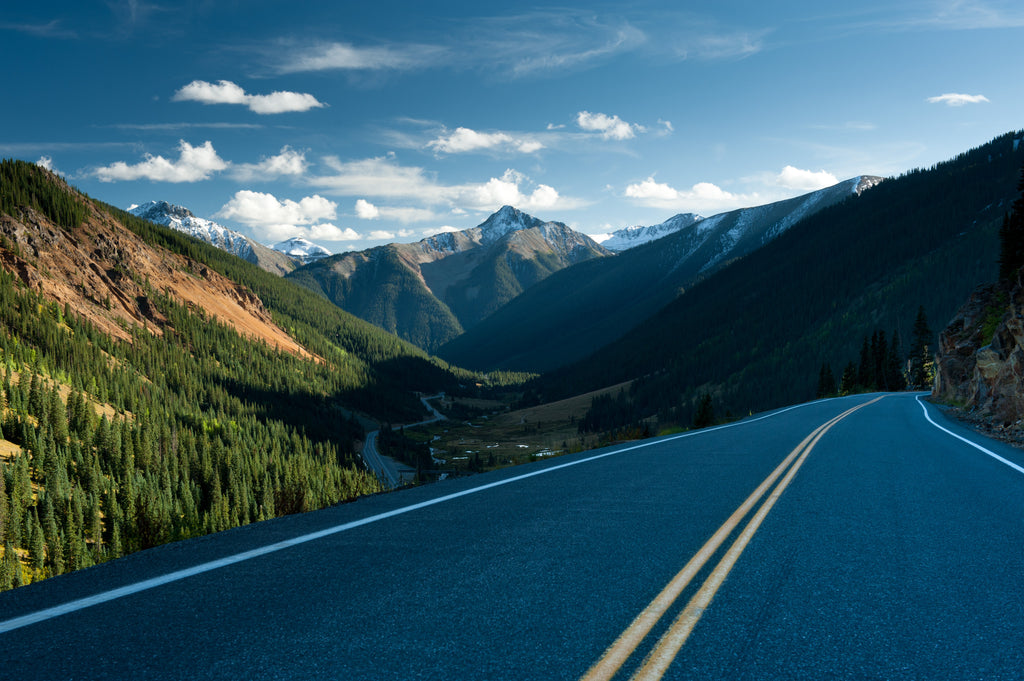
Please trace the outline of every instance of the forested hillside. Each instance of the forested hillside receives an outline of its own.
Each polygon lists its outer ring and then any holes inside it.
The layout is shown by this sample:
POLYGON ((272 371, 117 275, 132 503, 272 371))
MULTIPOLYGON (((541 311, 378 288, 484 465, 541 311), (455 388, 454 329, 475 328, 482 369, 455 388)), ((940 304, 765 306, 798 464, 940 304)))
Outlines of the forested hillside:
POLYGON ((917 170, 885 182, 855 200, 825 210, 799 223, 774 241, 695 286, 621 339, 575 365, 540 378, 536 387, 547 400, 634 378, 630 404, 635 417, 657 415, 667 422, 690 423, 699 395, 711 395, 717 413, 739 414, 814 398, 822 365, 833 367, 836 377, 850 361, 856 361, 864 338, 881 329, 908 342, 920 306, 940 329, 976 285, 993 279, 997 269, 999 227, 1015 196, 1017 179, 1024 156, 1021 133, 1012 133, 929 169, 917 170))
POLYGON ((344 312, 317 295, 203 243, 86 198, 49 173, 28 163, 0 162, 0 463, 0 589, 14 586, 168 541, 332 504, 379 489, 377 481, 358 464, 355 442, 363 436, 355 411, 393 422, 418 415, 421 408, 411 389, 452 389, 459 377, 417 349, 344 312))

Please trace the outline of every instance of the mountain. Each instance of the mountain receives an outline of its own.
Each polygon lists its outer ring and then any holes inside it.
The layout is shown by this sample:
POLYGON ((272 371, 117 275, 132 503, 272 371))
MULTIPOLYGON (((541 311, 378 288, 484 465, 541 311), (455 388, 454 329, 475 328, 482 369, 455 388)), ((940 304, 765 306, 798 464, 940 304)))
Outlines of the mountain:
POLYGON ((128 212, 145 220, 170 227, 233 254, 270 272, 282 276, 296 267, 296 262, 236 231, 231 230, 213 221, 197 217, 186 208, 163 201, 151 201, 144 204, 130 208, 128 212))
POLYGON ((612 343, 580 361, 543 377, 535 388, 547 400, 633 379, 629 399, 635 414, 688 424, 699 394, 711 395, 718 413, 742 414, 814 398, 821 368, 828 365, 836 377, 861 354, 869 337, 878 332, 897 336, 906 351, 918 310, 923 306, 927 319, 944 323, 979 284, 996 280, 999 228, 1017 193, 1016 186, 1024 161, 1022 132, 1008 134, 941 164, 888 180, 856 199, 837 204, 797 223, 776 239, 703 280, 612 343))
POLYGON ((412 422, 422 417, 423 407, 414 392, 457 392, 460 383, 473 385, 482 378, 444 366, 419 349, 346 312, 308 290, 208 244, 84 196, 45 169, 20 161, 0 161, 0 547, 0 589, 60 574, 144 548, 273 517, 332 505, 381 489, 378 481, 359 463, 364 422, 412 422))
POLYGON ((272 247, 274 251, 281 253, 298 262, 303 265, 323 259, 332 255, 329 250, 302 237, 293 237, 289 239, 278 243, 272 247))
POLYGON ((702 221, 704 217, 691 213, 676 215, 662 223, 651 226, 636 226, 617 230, 606 240, 601 242, 604 247, 612 251, 618 252, 656 240, 702 221))
POLYGON ((628 331, 696 283, 731 262, 758 249, 785 232, 801 219, 836 203, 857 198, 869 188, 877 185, 882 179, 864 175, 812 193, 763 206, 740 209, 702 219, 690 214, 679 215, 655 227, 627 230, 616 243, 623 244, 630 238, 640 240, 668 232, 664 237, 622 250, 616 257, 587 261, 562 271, 536 285, 467 332, 437 349, 438 356, 464 367, 545 371, 580 359, 628 331))
POLYGON ((545 222, 507 205, 475 228, 436 235, 411 244, 391 244, 363 251, 338 254, 298 269, 288 277, 327 297, 342 308, 430 351, 479 323, 528 288, 565 267, 611 254, 591 239, 559 222, 545 222))

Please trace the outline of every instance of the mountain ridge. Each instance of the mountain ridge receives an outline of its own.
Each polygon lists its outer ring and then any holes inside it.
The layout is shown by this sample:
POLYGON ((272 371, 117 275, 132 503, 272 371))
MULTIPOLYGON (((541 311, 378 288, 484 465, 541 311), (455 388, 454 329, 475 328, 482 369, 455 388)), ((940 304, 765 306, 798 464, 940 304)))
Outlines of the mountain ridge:
POLYGON ((458 365, 478 369, 506 369, 542 372, 575 361, 618 338, 696 283, 735 260, 758 249, 785 232, 800 219, 846 199, 855 200, 881 180, 873 176, 859 176, 818 191, 761 206, 739 209, 698 220, 676 216, 661 224, 677 223, 678 227, 658 238, 618 252, 614 257, 583 262, 556 273, 531 288, 473 328, 437 349, 439 356, 458 365))
POLYGON ((413 243, 398 243, 334 255, 296 270, 287 276, 320 293, 347 310, 430 351, 478 323, 527 288, 568 265, 611 254, 587 236, 559 222, 541 220, 509 206, 504 206, 477 227, 434 235, 413 243))
POLYGON ((256 265, 269 272, 283 276, 297 266, 295 261, 238 232, 223 226, 211 220, 195 216, 189 209, 161 200, 156 200, 128 208, 129 213, 151 222, 169 227, 212 245, 256 265))

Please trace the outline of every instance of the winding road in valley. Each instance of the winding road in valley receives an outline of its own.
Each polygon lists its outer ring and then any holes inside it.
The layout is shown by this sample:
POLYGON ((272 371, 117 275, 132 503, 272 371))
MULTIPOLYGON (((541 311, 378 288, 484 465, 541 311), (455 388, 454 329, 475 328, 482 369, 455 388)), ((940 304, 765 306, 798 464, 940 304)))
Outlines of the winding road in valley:
MULTIPOLYGON (((414 470, 403 464, 398 463, 394 459, 381 455, 376 446, 379 435, 379 429, 367 433, 363 446, 362 457, 364 464, 373 471, 380 481, 388 488, 395 488, 406 482, 411 481, 415 474, 414 470)), ((418 422, 395 427, 411 427, 433 423, 447 418, 428 401, 445 397, 443 392, 435 395, 421 397, 420 401, 431 415, 428 419, 418 422)))
POLYGON ((282 518, 135 554, 113 562, 0 594, 0 669, 6 679, 43 679, 1019 679, 1024 663, 1024 452, 971 433, 913 394, 855 396, 794 406, 724 426, 560 457, 501 471, 400 490, 313 513, 282 518))

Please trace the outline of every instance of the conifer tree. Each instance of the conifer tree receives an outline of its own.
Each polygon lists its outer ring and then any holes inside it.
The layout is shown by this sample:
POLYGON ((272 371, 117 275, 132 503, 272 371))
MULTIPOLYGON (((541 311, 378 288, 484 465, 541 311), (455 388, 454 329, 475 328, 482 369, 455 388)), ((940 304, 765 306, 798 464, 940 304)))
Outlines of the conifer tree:
POLYGON ((713 425, 715 421, 714 409, 711 395, 708 393, 703 393, 699 399, 697 409, 693 421, 693 427, 697 429, 707 427, 713 425))
POLYGON ((1021 175, 1018 185, 1019 196, 1013 204, 1011 212, 1004 215, 1003 221, 999 231, 1000 246, 999 266, 1000 264, 999 278, 1001 283, 1012 283, 1018 271, 1024 264, 1024 168, 1022 168, 1021 175))
POLYGON ((835 378, 830 365, 826 361, 822 366, 819 372, 819 377, 817 393, 818 398, 830 397, 836 394, 837 388, 835 378))
POLYGON ((914 389, 926 389, 931 385, 932 379, 933 364, 930 347, 932 339, 932 332, 929 327, 923 304, 919 309, 914 323, 912 347, 908 358, 910 378, 910 387, 914 389))

